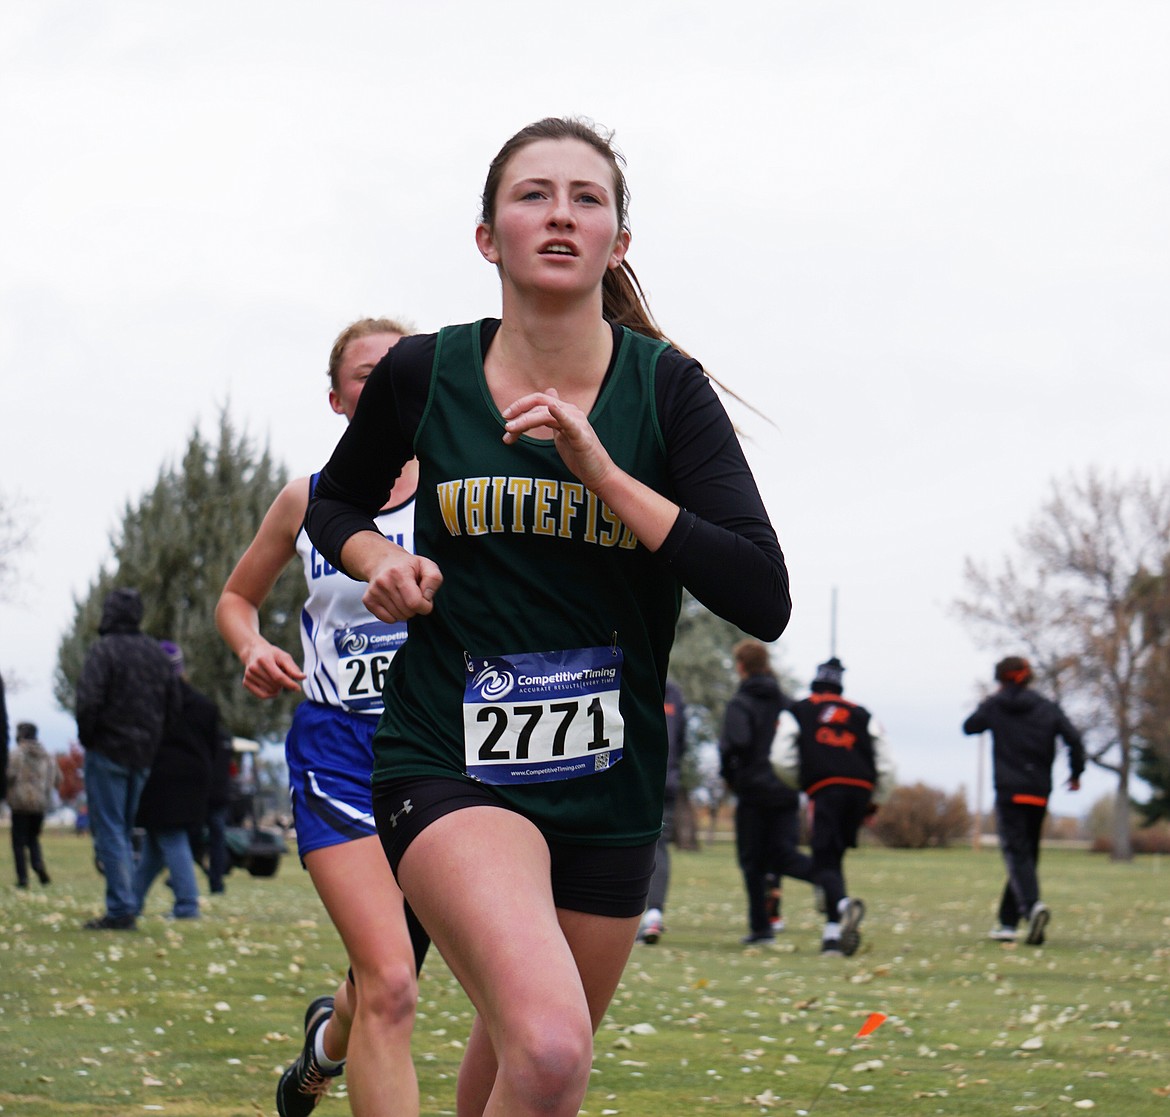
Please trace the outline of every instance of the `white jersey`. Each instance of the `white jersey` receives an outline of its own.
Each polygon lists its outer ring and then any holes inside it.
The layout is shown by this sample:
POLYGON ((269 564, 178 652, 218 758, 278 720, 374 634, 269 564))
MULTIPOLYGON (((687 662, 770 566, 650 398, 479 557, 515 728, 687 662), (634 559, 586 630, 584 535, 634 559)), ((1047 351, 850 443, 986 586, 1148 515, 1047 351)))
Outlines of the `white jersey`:
MULTIPOLYGON (((301 633, 304 658, 304 692, 311 700, 364 715, 379 716, 383 709, 382 691, 385 673, 395 652, 407 638, 406 622, 388 624, 373 617, 362 604, 366 583, 355 581, 328 563, 313 546, 302 525, 296 539, 296 549, 303 562, 308 595, 301 614, 301 633)), ((376 525, 387 538, 414 553, 414 498, 375 517, 376 525)), ((316 474, 310 479, 310 493, 316 486, 316 474)))

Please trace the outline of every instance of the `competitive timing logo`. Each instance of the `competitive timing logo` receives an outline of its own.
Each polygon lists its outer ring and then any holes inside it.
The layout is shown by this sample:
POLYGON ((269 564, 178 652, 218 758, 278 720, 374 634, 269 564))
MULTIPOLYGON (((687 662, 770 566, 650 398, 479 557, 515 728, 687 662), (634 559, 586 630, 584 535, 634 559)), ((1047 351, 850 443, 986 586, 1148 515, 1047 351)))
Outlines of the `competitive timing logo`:
POLYGON ((471 686, 478 691, 486 701, 499 701, 512 691, 515 685, 515 679, 511 672, 489 663, 484 666, 473 678, 471 686))
POLYGON ((370 642, 368 634, 360 630, 350 629, 338 635, 338 649, 343 654, 351 656, 361 655, 367 651, 370 642))
POLYGON ((362 656, 373 653, 383 653, 392 655, 406 639, 406 624, 401 622, 392 625, 376 622, 338 630, 334 635, 334 641, 339 656, 344 657, 362 656))

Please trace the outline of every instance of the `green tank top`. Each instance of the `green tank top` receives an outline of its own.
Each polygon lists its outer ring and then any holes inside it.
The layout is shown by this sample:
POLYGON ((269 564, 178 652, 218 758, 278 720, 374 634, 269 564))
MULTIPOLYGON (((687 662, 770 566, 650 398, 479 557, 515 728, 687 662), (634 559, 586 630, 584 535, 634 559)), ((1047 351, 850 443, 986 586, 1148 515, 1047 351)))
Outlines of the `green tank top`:
MULTIPOLYGON (((551 839, 584 844, 633 845, 653 841, 660 832, 667 751, 663 691, 682 589, 669 572, 564 465, 552 441, 523 437, 511 447, 502 442, 504 422, 486 387, 480 323, 445 327, 438 336, 430 391, 414 444, 420 464, 415 527, 415 550, 437 562, 444 579, 430 615, 411 620, 408 640, 391 664, 386 685, 386 705, 375 739, 374 782, 421 776, 484 778, 505 803, 527 816, 551 839)), ((616 360, 588 418, 620 468, 674 500, 654 397, 654 371, 665 344, 622 329, 616 360)))

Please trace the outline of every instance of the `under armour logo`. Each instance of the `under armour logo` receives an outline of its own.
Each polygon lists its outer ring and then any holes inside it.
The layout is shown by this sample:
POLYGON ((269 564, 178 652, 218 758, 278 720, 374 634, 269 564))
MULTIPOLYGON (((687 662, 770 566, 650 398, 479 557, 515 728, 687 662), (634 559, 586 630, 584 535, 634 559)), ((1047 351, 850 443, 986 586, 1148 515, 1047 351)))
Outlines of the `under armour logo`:
POLYGON ((411 799, 405 799, 401 809, 391 814, 390 819, 391 827, 396 828, 398 819, 401 815, 410 813, 413 809, 411 799))

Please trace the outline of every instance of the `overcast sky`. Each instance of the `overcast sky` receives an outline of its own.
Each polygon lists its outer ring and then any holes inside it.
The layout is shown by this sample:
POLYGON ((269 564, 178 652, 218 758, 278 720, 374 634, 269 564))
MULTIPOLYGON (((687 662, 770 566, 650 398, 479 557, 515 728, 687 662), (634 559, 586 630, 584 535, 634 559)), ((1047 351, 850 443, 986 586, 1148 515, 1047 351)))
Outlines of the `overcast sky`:
MULTIPOLYGON (((1057 479, 1093 466, 1124 475, 1166 471, 1170 392, 1170 5, 1158 0, 1067 2, 600 0, 586 7, 521 3, 214 0, 182 5, 130 0, 6 0, 0 13, 0 491, 24 501, 35 521, 13 600, 0 605, 0 669, 10 684, 9 718, 38 720, 49 747, 64 748, 75 728, 50 697, 56 647, 79 596, 109 556, 109 534, 199 424, 210 434, 221 406, 296 474, 320 468, 342 429, 326 403, 324 369, 332 337, 357 315, 393 313, 426 330, 499 312, 498 282, 473 245, 486 164, 511 133, 546 114, 586 115, 613 129, 629 164, 634 263, 664 330, 775 421, 775 428, 732 408, 791 568, 795 612, 779 657, 803 681, 830 651, 832 591, 838 591, 837 650, 847 666, 847 691, 885 721, 903 781, 975 790, 976 746, 958 730, 1004 648, 978 649, 951 613, 966 557, 997 564, 1057 479)), ((1056 811, 1079 812, 1112 784, 1098 773, 1079 797, 1057 795, 1056 811)))

